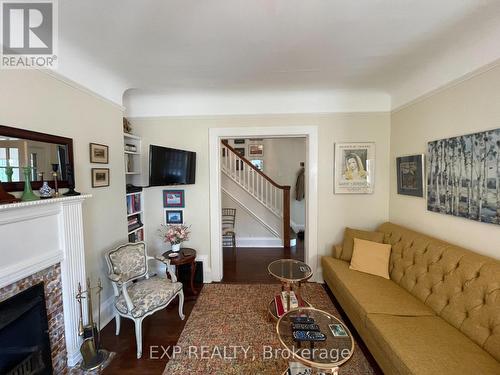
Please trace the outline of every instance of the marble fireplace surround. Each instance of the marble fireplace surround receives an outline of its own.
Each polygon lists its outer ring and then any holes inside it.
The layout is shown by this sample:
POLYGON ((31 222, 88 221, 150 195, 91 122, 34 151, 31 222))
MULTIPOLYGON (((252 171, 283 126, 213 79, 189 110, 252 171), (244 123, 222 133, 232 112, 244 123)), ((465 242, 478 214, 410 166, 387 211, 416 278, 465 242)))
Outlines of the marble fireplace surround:
MULTIPOLYGON (((62 291, 62 307, 64 318, 64 334, 68 366, 75 366, 81 358, 79 350, 80 340, 77 333, 79 313, 78 306, 74 297, 79 282, 85 285, 85 265, 82 212, 82 203, 92 195, 82 195, 74 197, 67 197, 0 205, 0 291, 13 290, 21 291, 27 280, 34 280, 45 281, 46 275, 60 275, 60 284, 62 291)), ((54 355, 62 356, 60 348, 52 348, 54 361, 54 355)), ((53 367, 60 366, 57 360, 53 367)), ((47 299, 47 284, 45 290, 47 299)), ((49 313, 50 306, 46 306, 49 313)))

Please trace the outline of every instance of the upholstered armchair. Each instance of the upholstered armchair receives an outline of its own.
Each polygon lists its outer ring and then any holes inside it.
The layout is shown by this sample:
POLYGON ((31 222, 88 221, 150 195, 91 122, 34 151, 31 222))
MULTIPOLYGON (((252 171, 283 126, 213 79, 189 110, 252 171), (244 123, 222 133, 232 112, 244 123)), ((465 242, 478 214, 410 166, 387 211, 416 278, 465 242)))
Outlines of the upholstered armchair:
POLYGON ((109 270, 108 276, 112 283, 115 296, 115 307, 116 335, 120 334, 120 321, 122 317, 134 320, 137 349, 137 358, 142 357, 142 321, 148 316, 164 308, 178 295, 179 299, 179 317, 184 320, 183 308, 184 296, 181 283, 177 281, 176 277, 169 267, 170 261, 163 257, 151 257, 147 255, 146 246, 144 242, 124 244, 106 254, 106 260, 109 270), (156 260, 165 264, 171 279, 148 275, 148 260, 156 260))

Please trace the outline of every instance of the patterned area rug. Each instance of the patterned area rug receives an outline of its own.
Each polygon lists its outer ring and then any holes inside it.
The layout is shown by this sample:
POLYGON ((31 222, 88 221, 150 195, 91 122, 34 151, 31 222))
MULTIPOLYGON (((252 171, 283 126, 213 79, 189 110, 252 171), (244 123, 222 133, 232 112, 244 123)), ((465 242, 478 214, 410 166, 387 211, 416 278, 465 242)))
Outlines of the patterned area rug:
MULTIPOLYGON (((175 355, 167 364, 163 375, 207 374, 262 375, 282 374, 289 363, 280 355, 271 359, 270 350, 281 350, 275 329, 275 323, 270 322, 267 315, 267 309, 269 302, 279 290, 279 285, 265 284, 244 285, 232 284, 206 284, 203 289, 179 339, 178 344, 180 353, 175 355)), ((322 286, 314 283, 307 283, 303 286, 302 295, 315 307, 338 317, 340 316, 322 286)), ((340 375, 353 375, 376 374, 358 346, 356 345, 354 355, 340 369, 340 375)))

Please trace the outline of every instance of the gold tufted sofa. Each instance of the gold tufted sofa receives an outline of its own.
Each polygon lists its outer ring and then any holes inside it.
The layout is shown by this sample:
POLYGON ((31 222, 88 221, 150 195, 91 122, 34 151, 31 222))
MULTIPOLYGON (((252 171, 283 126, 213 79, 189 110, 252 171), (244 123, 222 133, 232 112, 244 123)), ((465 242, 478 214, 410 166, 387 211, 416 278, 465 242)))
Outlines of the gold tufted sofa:
POLYGON ((385 223, 376 230, 384 233, 384 242, 392 245, 389 271, 391 280, 349 269, 349 263, 338 258, 342 250, 340 246, 335 246, 333 256, 326 256, 322 258, 323 277, 385 374, 466 375, 500 375, 500 261, 481 255, 391 223, 385 223))

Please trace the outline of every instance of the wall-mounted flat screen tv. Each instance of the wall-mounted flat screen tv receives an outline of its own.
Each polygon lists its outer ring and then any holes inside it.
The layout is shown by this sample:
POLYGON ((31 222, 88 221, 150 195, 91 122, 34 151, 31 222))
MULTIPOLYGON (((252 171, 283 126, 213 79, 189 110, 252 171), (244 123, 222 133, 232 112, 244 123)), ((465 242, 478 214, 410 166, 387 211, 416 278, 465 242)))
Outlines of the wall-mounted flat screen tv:
POLYGON ((195 184, 196 160, 196 153, 194 152, 170 148, 153 145, 150 145, 149 162, 149 186, 178 185, 195 184))

